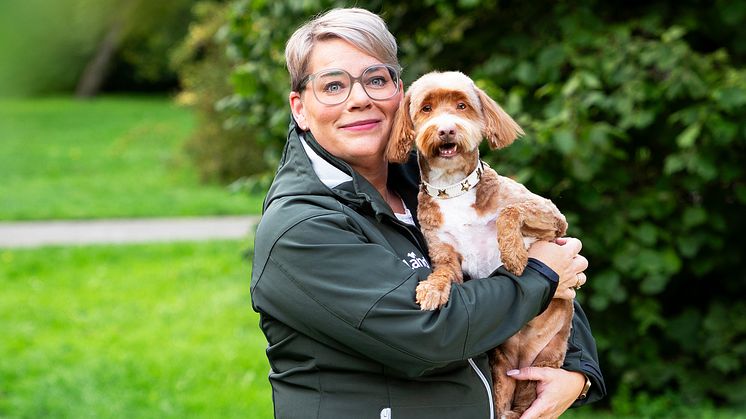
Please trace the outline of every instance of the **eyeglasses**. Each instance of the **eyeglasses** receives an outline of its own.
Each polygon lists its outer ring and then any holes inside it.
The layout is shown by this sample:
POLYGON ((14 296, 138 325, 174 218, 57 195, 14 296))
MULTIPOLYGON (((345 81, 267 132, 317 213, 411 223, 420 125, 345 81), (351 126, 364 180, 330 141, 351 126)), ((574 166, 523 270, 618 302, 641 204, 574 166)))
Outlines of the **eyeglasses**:
POLYGON ((316 98, 321 103, 327 105, 336 105, 345 102, 348 98, 355 82, 359 82, 366 94, 373 100, 383 100, 390 99, 399 92, 399 76, 397 71, 393 66, 382 64, 367 67, 359 77, 353 77, 347 71, 340 69, 327 69, 305 77, 300 84, 299 91, 304 89, 309 82, 316 98))

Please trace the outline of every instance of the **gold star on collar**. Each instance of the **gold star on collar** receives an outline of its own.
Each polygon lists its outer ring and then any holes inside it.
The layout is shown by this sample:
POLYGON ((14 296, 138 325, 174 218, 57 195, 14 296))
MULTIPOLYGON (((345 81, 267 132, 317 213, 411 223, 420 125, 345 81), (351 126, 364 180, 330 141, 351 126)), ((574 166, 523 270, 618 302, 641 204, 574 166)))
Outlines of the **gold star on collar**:
POLYGON ((461 191, 468 191, 471 187, 471 186, 468 180, 465 180, 461 185, 461 191))
POLYGON ((448 196, 448 194, 445 189, 439 189, 438 192, 438 197, 441 198, 447 198, 448 196))

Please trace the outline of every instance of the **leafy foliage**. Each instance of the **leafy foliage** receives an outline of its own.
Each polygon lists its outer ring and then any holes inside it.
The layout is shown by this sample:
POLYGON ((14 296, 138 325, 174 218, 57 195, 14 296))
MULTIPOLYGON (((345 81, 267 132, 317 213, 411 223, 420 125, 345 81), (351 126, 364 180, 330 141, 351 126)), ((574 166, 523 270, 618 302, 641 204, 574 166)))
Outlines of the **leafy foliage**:
POLYGON ((552 197, 572 221, 570 233, 583 238, 587 255, 592 262, 590 292, 585 292, 609 375, 622 386, 659 393, 674 387, 684 401, 701 402, 704 396, 733 403, 743 402, 744 393, 729 391, 743 384, 746 324, 736 320, 746 314, 746 307, 738 297, 744 291, 739 233, 745 231, 741 213, 746 202, 740 194, 744 179, 743 161, 746 127, 742 117, 746 103, 746 72, 731 67, 724 49, 706 55, 691 50, 683 38, 683 27, 664 28, 652 21, 593 26, 593 15, 581 15, 560 20, 557 40, 496 56, 472 70, 481 84, 501 97, 531 137, 498 154, 499 166, 552 197))
MULTIPOLYGON (((697 403, 706 398, 720 404, 738 405, 746 402, 746 359, 745 252, 741 236, 745 230, 746 180, 743 158, 746 151, 746 72, 740 65, 744 60, 742 18, 746 13, 745 1, 681 2, 673 7, 662 1, 636 5, 619 2, 520 2, 424 0, 410 3, 371 1, 355 3, 382 15, 399 41, 405 83, 432 69, 459 69, 469 74, 523 126, 528 136, 505 150, 483 153, 500 172, 526 183, 529 188, 554 200, 569 218, 571 235, 582 237, 591 266, 589 286, 581 292, 595 331, 615 409, 631 415, 626 401, 659 398, 661 412, 673 393, 677 402, 697 403)), ((285 139, 289 82, 283 59, 284 43, 299 24, 321 10, 345 5, 345 1, 313 0, 304 1, 236 1, 228 23, 229 56, 241 63, 231 75, 236 94, 218 103, 234 112, 231 123, 246 125, 273 158, 277 158, 285 139)))
POLYGON ((212 2, 200 2, 193 9, 199 23, 192 25, 187 36, 172 54, 172 66, 178 69, 183 90, 178 99, 193 108, 200 122, 186 146, 187 152, 195 163, 202 179, 208 181, 234 181, 240 177, 268 171, 262 151, 263 147, 255 141, 256 133, 247 124, 235 122, 242 120, 232 116, 243 112, 242 108, 235 109, 236 101, 230 97, 233 90, 228 78, 235 61, 226 56, 225 51, 227 43, 223 26, 227 19, 229 5, 212 2))

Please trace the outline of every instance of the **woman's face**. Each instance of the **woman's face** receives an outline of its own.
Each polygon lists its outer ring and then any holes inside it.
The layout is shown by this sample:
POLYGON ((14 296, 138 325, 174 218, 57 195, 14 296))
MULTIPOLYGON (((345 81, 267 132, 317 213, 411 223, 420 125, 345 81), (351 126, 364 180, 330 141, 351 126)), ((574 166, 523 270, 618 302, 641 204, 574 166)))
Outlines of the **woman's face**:
MULTIPOLYGON (((296 120, 302 129, 311 131, 318 143, 329 152, 345 161, 355 168, 381 163, 388 140, 394 117, 402 96, 401 88, 392 98, 384 100, 373 100, 366 94, 360 83, 353 83, 348 99, 343 103, 329 106, 321 103, 315 98, 310 82, 302 92, 291 92, 289 98, 291 109, 296 120)), ((317 41, 312 51, 309 62, 309 74, 314 74, 322 70, 337 68, 345 70, 354 77, 359 77, 366 68, 382 62, 376 58, 368 55, 347 42, 340 39, 317 41)))

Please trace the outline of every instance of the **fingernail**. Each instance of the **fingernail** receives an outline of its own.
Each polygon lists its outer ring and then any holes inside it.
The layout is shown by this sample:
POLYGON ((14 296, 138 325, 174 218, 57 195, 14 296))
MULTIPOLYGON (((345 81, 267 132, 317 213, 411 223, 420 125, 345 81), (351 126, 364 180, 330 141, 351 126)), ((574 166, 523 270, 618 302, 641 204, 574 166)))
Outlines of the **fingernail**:
POLYGON ((520 373, 520 371, 516 369, 511 370, 507 371, 507 375, 509 376, 513 376, 521 374, 520 373))

